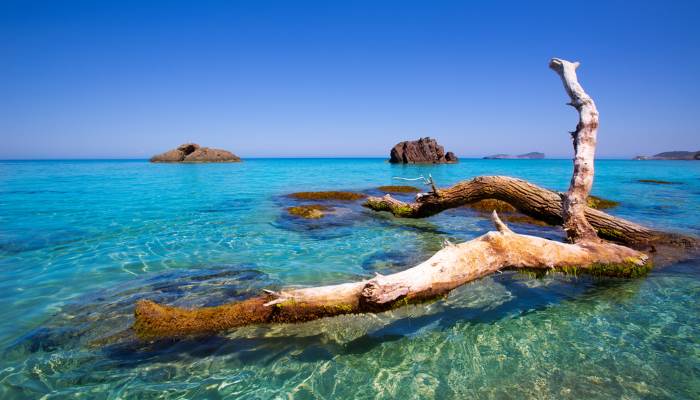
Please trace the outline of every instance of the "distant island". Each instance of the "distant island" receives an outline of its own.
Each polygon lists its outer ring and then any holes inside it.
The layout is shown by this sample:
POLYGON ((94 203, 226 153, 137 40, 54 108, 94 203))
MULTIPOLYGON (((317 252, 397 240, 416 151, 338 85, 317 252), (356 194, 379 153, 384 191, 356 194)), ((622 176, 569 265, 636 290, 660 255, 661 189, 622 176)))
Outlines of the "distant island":
POLYGON ((659 153, 652 156, 638 156, 634 157, 634 160, 700 160, 700 151, 669 151, 659 153))
POLYGON ((204 147, 194 143, 187 143, 179 146, 175 149, 153 156, 150 161, 154 163, 199 163, 222 162, 240 162, 241 160, 238 156, 226 150, 204 147))
POLYGON ((519 155, 499 154, 483 157, 483 159, 544 159, 546 154, 539 152, 530 152, 523 154, 519 155))
POLYGON ((411 164, 416 163, 431 163, 435 164, 448 163, 457 163, 458 159, 453 152, 445 152, 444 147, 438 144, 436 139, 427 137, 412 141, 404 141, 397 144, 391 149, 389 163, 411 164))

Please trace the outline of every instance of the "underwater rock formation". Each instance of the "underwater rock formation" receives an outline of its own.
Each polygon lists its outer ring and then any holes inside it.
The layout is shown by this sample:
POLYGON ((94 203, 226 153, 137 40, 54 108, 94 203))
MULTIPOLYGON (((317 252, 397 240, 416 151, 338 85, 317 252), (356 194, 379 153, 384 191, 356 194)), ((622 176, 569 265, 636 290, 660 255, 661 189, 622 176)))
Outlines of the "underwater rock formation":
POLYGON ((389 163, 396 163, 410 164, 415 163, 455 163, 459 160, 454 153, 450 152, 445 153, 444 147, 438 144, 436 140, 429 137, 425 137, 414 141, 405 141, 397 144, 391 149, 389 163))
POLYGON ((152 162, 171 162, 194 163, 217 162, 240 162, 241 160, 238 156, 226 150, 203 147, 194 143, 181 144, 178 148, 154 156, 149 160, 152 162))
POLYGON ((322 218, 325 214, 325 212, 331 210, 332 208, 324 205, 316 204, 312 204, 310 205, 305 205, 289 207, 288 206, 287 210, 290 215, 308 219, 315 219, 322 218))
POLYGON ((353 192, 335 191, 322 191, 318 192, 298 192, 290 194, 287 196, 298 200, 308 200, 351 201, 356 201, 367 197, 365 194, 353 192))
POLYGON ((670 185, 679 184, 678 182, 674 182, 662 180, 650 179, 640 179, 636 182, 664 185, 670 185))
POLYGON ((413 186, 401 185, 388 185, 384 186, 381 186, 377 188, 380 191, 386 193, 416 193, 422 191, 418 188, 413 186))

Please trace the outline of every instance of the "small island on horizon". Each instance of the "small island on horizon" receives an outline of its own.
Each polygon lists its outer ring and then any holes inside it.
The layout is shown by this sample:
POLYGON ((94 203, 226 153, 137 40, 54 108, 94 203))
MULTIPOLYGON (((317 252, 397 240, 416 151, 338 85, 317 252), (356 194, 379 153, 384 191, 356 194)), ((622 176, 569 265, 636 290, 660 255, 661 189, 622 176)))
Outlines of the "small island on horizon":
POLYGON ((545 159, 545 154, 541 152, 530 152, 523 154, 518 155, 502 154, 497 154, 483 157, 483 159, 540 159, 545 159))
POLYGON ((241 162, 240 158, 234 154, 226 150, 206 147, 202 147, 198 144, 194 143, 185 143, 172 150, 153 156, 149 161, 153 163, 191 163, 234 162, 241 162))
POLYGON ((393 164, 412 164, 416 163, 435 164, 440 164, 457 163, 458 159, 452 151, 445 152, 444 147, 438 144, 436 139, 428 137, 424 137, 417 140, 400 142, 394 146, 390 152, 390 157, 389 162, 393 164))
POLYGON ((670 151, 658 153, 652 156, 644 156, 640 155, 633 158, 635 160, 700 160, 700 150, 698 151, 670 151))

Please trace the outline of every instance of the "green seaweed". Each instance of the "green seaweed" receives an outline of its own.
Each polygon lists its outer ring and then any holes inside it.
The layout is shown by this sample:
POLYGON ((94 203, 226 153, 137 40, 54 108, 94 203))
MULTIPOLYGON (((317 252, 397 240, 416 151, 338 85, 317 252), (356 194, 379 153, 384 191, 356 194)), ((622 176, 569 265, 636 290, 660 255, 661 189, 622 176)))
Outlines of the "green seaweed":
POLYGON ((392 211, 395 216, 400 217, 404 217, 411 216, 413 213, 413 209, 408 205, 401 205, 403 206, 398 206, 393 208, 392 211))
POLYGON ((592 208, 597 209, 606 209, 613 208, 619 205, 620 203, 616 201, 606 199, 596 196, 590 195, 587 199, 587 205, 592 208))
POLYGON ((600 277, 635 278, 644 276, 653 269, 653 264, 651 260, 647 260, 644 262, 640 262, 641 260, 634 258, 629 258, 619 263, 594 263, 589 266, 566 265, 555 267, 554 270, 542 268, 514 268, 518 273, 531 278, 541 278, 551 271, 573 276, 588 275, 600 277))
POLYGON ((590 274, 596 276, 616 277, 635 278, 645 276, 653 267, 653 263, 649 260, 642 262, 639 260, 632 258, 627 258, 624 262, 618 263, 594 263, 590 268, 590 274))
POLYGON ((592 263, 589 267, 573 266, 575 265, 557 267, 556 269, 564 274, 576 276, 580 274, 586 274, 599 277, 635 278, 644 276, 651 271, 654 263, 650 260, 643 261, 633 258, 626 258, 623 262, 615 263, 592 263))
POLYGON ((606 239, 615 240, 621 241, 625 239, 625 236, 623 232, 619 230, 615 229, 600 228, 598 231, 599 236, 606 239))

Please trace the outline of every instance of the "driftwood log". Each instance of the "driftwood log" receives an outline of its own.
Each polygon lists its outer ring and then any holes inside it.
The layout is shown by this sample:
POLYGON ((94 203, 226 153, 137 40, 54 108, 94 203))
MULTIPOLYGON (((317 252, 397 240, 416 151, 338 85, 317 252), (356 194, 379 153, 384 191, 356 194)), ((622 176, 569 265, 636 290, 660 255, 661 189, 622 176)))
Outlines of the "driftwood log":
MULTIPOLYGON (((428 193, 419 194, 414 202, 408 203, 395 199, 390 195, 379 197, 369 197, 363 205, 375 211, 387 211, 398 217, 411 218, 426 218, 448 209, 460 207, 483 199, 495 199, 507 202, 523 214, 552 225, 562 225, 564 220, 563 194, 543 188, 524 180, 506 176, 479 176, 467 181, 463 181, 449 188, 443 189, 434 189, 428 193)), ((697 239, 684 235, 655 230, 584 205, 583 210, 586 218, 601 239, 613 241, 641 250, 652 251, 659 246, 666 246, 692 248, 697 245, 697 239)))
MULTIPOLYGON (((345 284, 267 292, 251 299, 215 307, 186 309, 157 304, 151 301, 141 301, 136 305, 134 331, 143 339, 209 334, 250 324, 285 322, 301 322, 340 314, 378 312, 408 304, 439 298, 458 286, 504 269, 554 269, 566 272, 586 272, 597 275, 633 277, 643 275, 651 268, 651 261, 647 254, 631 248, 600 239, 590 221, 605 220, 606 216, 594 213, 585 206, 593 178, 593 164, 598 117, 596 106, 577 81, 576 70, 578 64, 554 58, 549 65, 561 78, 573 106, 579 111, 580 121, 572 134, 575 153, 574 170, 569 189, 562 199, 556 194, 518 180, 503 177, 479 178, 472 185, 486 184, 479 191, 504 193, 501 199, 531 208, 544 215, 561 218, 569 243, 564 243, 512 232, 499 218, 494 210, 492 217, 496 230, 464 243, 446 246, 423 263, 398 273, 345 284), (532 196, 535 200, 525 200, 532 196)), ((376 203, 376 209, 385 209, 402 216, 425 216, 459 203, 465 195, 457 187, 444 191, 434 189, 432 194, 437 200, 408 204, 385 198, 376 203), (454 194, 450 200, 442 200, 446 194, 454 194)), ((634 224, 626 222, 630 232, 637 229, 634 224)))

